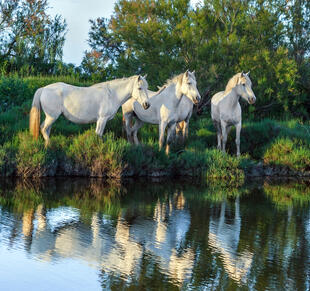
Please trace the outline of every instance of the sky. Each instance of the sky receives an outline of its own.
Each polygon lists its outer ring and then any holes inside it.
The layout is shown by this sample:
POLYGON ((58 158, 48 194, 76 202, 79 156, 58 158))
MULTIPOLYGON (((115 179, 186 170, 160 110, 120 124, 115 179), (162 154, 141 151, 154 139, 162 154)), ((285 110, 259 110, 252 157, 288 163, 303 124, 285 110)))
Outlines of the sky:
MULTIPOLYGON (((51 16, 58 14, 65 18, 68 25, 68 30, 64 47, 63 58, 64 62, 68 63, 72 63, 79 66, 82 60, 84 51, 89 49, 87 42, 90 26, 89 19, 94 19, 101 17, 109 18, 113 12, 114 5, 117 0, 49 0, 49 4, 50 8, 49 13, 51 16)), ((201 0, 191 0, 192 5, 194 5, 201 0)))
POLYGON ((68 30, 64 47, 63 56, 64 63, 72 63, 76 65, 80 65, 85 50, 89 49, 87 42, 90 26, 89 19, 95 19, 99 17, 104 17, 109 18, 113 11, 115 0, 49 0, 49 5, 50 7, 49 14, 52 15, 60 14, 64 18, 65 18, 68 25, 68 30))

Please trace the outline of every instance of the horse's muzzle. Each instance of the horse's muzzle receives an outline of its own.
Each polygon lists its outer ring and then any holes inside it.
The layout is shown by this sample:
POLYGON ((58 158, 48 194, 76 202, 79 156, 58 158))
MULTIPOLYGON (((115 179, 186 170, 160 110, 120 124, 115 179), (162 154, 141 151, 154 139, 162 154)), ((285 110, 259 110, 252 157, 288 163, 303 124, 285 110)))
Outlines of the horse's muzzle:
POLYGON ((198 95, 197 95, 194 100, 194 104, 196 105, 199 104, 200 100, 201 102, 201 97, 198 95))
POLYGON ((252 97, 248 98, 248 103, 250 104, 254 104, 256 100, 256 98, 255 97, 252 97))
POLYGON ((151 105, 147 102, 144 102, 143 105, 142 105, 145 110, 149 108, 150 106, 151 105))

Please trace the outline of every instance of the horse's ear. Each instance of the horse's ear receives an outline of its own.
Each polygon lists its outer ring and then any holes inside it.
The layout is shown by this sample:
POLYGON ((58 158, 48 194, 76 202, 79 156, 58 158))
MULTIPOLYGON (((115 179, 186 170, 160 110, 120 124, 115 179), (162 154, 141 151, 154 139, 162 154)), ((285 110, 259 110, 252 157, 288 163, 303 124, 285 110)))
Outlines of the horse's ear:
POLYGON ((244 77, 244 72, 242 70, 241 75, 241 77, 244 77))
POLYGON ((250 72, 249 70, 246 74, 246 76, 249 76, 250 72))
POLYGON ((195 75, 195 70, 191 73, 194 75, 195 75))
POLYGON ((142 78, 141 75, 138 75, 138 81, 141 81, 142 78))
POLYGON ((147 76, 147 75, 146 73, 143 77, 145 80, 147 76))
POLYGON ((187 78, 188 76, 188 72, 190 71, 186 70, 185 75, 187 78))

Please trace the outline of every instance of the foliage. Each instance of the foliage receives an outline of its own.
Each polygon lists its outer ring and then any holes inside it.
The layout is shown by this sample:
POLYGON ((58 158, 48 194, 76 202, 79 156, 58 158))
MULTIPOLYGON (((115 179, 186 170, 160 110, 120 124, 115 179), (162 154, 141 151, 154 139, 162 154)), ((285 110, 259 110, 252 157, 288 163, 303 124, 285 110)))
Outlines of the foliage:
MULTIPOLYGON (((240 70, 251 70, 254 91, 257 96, 257 105, 244 108, 244 112, 252 118, 294 116, 301 116, 305 118, 309 116, 309 104, 308 100, 309 88, 305 74, 309 76, 309 42, 307 41, 309 33, 309 25, 307 21, 308 1, 282 1, 268 0, 258 1, 254 0, 248 1, 206 0, 203 4, 192 7, 189 0, 174 0, 168 1, 150 0, 119 0, 110 19, 99 18, 91 21, 91 28, 89 34, 89 43, 93 52, 86 52, 84 60, 87 65, 90 54, 98 54, 97 62, 104 64, 110 75, 121 76, 144 72, 148 74, 151 89, 161 84, 168 78, 187 69, 196 70, 199 88, 203 93, 206 88, 212 88, 212 93, 224 89, 230 77, 240 70)), ((93 73, 97 71, 95 63, 93 73)))
POLYGON ((31 76, 22 78, 12 75, 8 76, 2 76, 0 79, 0 112, 6 111, 14 107, 22 106, 25 101, 29 103, 32 99, 35 92, 38 88, 43 87, 49 84, 57 82, 66 82, 66 83, 78 86, 88 86, 92 84, 91 82, 83 81, 76 77, 66 76, 49 76, 51 77, 35 76, 37 77, 31 76))

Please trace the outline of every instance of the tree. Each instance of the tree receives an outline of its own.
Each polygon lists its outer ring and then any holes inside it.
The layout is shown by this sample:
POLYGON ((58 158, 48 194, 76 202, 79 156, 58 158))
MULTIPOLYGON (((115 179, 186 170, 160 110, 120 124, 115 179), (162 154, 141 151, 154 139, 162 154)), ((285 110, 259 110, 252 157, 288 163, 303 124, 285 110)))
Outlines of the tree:
POLYGON ((82 61, 81 66, 83 73, 86 78, 91 79, 95 81, 104 81, 106 78, 106 70, 104 65, 106 62, 102 52, 99 52, 94 50, 90 52, 86 51, 82 61))
POLYGON ((1 1, 0 6, 1 23, 0 24, 0 42, 1 46, 0 55, 1 66, 5 65, 8 71, 25 71, 25 73, 55 73, 57 61, 61 61, 66 29, 66 23, 61 16, 57 15, 52 19, 46 12, 48 5, 48 0, 11 0, 7 1, 1 1))
POLYGON ((95 66, 112 67, 114 71, 114 77, 142 73, 147 73, 150 87, 155 88, 173 75, 183 72, 187 69, 196 70, 199 88, 202 93, 207 89, 211 89, 213 93, 224 89, 229 79, 237 72, 250 70, 253 83, 253 89, 257 96, 257 103, 255 107, 247 106, 243 112, 260 117, 274 114, 278 116, 290 114, 307 117, 310 113, 310 108, 306 97, 310 87, 309 82, 302 82, 301 75, 310 76, 309 49, 309 24, 304 21, 300 21, 300 17, 307 19, 310 5, 308 1, 264 0, 204 0, 203 4, 192 7, 189 0, 118 0, 115 5, 114 13, 109 20, 101 18, 93 21, 89 36, 89 43, 93 51, 101 54, 95 66), (291 12, 286 9, 295 6, 291 12))

